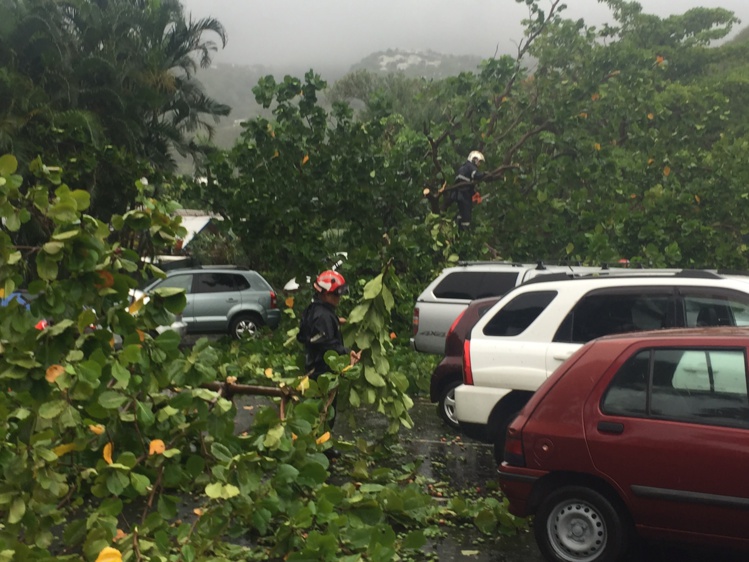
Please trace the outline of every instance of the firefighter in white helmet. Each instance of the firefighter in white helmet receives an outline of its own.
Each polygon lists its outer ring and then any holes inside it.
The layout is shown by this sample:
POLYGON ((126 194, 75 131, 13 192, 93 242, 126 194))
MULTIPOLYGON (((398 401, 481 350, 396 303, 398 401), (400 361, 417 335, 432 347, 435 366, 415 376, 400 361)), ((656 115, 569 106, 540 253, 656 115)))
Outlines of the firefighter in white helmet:
POLYGON ((481 179, 485 174, 479 171, 479 167, 485 160, 484 155, 480 152, 475 150, 470 152, 467 159, 460 167, 457 171, 455 182, 466 184, 453 190, 452 201, 457 202, 458 208, 458 214, 456 218, 460 230, 465 230, 470 227, 474 197, 477 193, 475 186, 475 182, 481 179))

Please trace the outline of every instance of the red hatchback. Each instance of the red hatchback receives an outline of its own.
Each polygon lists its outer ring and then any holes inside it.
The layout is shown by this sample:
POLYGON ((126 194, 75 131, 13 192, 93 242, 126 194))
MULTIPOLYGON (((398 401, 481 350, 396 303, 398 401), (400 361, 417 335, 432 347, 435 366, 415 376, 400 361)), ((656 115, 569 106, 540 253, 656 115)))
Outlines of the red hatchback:
POLYGON ((628 334, 601 338, 586 344, 542 384, 508 429, 504 461, 500 467, 500 485, 515 516, 535 515, 534 532, 539 548, 547 560, 565 562, 610 562, 624 558, 635 536, 698 542, 730 547, 749 547, 749 398, 747 392, 747 358, 749 350, 749 328, 704 328, 628 334))

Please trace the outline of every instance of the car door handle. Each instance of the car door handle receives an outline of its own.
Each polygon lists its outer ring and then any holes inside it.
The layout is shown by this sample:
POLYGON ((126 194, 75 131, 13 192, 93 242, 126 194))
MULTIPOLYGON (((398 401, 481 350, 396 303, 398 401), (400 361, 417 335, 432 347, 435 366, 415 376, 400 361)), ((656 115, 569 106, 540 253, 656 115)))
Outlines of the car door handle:
POLYGON ((572 356, 574 352, 572 351, 562 353, 554 354, 553 357, 555 360, 564 361, 568 359, 572 356))
POLYGON ((229 298, 225 300, 228 303, 232 303, 239 302, 239 299, 229 298))
POLYGON ((608 422, 602 421, 598 423, 597 427, 600 432, 607 433, 618 434, 622 434, 624 430, 624 426, 623 423, 615 422, 608 422))

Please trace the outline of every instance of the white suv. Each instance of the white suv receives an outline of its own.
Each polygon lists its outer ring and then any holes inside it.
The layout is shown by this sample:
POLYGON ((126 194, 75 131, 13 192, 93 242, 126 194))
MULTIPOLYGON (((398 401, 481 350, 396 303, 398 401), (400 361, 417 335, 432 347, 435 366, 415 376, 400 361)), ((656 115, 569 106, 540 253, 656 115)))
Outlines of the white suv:
POLYGON ((465 341, 463 359, 464 383, 455 389, 455 413, 461 429, 469 435, 494 444, 496 459, 502 460, 506 427, 542 382, 584 343, 601 336, 615 333, 677 327, 724 325, 749 326, 749 277, 723 276, 713 271, 685 270, 670 274, 647 271, 607 276, 556 279, 561 275, 542 276, 509 292, 480 318, 465 341))

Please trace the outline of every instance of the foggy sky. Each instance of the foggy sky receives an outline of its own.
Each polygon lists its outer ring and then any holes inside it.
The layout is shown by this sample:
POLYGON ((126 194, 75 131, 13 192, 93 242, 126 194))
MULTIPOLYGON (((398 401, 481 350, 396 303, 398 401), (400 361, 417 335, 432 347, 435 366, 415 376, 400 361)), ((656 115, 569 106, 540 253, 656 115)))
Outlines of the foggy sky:
MULTIPOLYGON (((210 16, 219 20, 228 32, 228 46, 214 55, 214 61, 233 64, 290 65, 317 68, 338 65, 350 66, 373 52, 389 49, 430 50, 445 54, 472 55, 488 58, 498 54, 514 54, 522 35, 521 20, 528 15, 527 6, 511 0, 201 0, 182 0, 186 13, 196 19, 210 16)), ((725 8, 734 12, 743 22, 734 27, 733 34, 749 23, 749 0, 639 0, 645 11, 663 17, 699 6, 725 8)), ((610 20, 610 10, 596 0, 566 0, 567 8, 563 13, 564 17, 575 19, 584 18, 587 23, 597 25, 610 20)), ((540 5, 551 5, 547 0, 540 5)))

